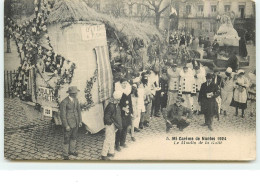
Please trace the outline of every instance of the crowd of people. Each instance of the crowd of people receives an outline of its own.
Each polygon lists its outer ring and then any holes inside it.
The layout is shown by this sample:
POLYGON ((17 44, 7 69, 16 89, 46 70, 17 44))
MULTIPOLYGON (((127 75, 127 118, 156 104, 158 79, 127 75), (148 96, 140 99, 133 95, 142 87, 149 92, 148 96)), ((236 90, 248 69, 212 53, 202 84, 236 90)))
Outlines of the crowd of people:
MULTIPOLYGON (((153 116, 158 117, 162 116, 165 120, 167 133, 175 124, 181 132, 190 124, 192 115, 204 114, 205 122, 200 126, 207 126, 210 131, 214 130, 212 126, 214 116, 218 119, 221 113, 225 116, 232 114, 229 107, 235 106, 235 115, 238 116, 238 110, 241 109, 242 111, 241 117, 244 118, 248 100, 253 104, 255 101, 255 71, 246 76, 244 70, 241 69, 233 73, 231 67, 227 68, 224 75, 215 70, 213 73, 206 73, 205 67, 196 61, 188 63, 181 67, 172 61, 166 63, 166 66, 161 70, 156 66, 151 70, 147 70, 140 73, 140 76, 130 80, 122 77, 121 80, 115 83, 115 89, 113 97, 110 103, 105 110, 105 116, 106 134, 102 152, 102 159, 107 160, 109 156, 114 156, 114 148, 118 151, 126 147, 126 135, 130 131, 132 141, 136 141, 135 132, 139 132, 146 127, 150 127, 150 121, 153 116)), ((250 109, 250 116, 253 116, 253 111, 250 109)))
MULTIPOLYGON (((114 83, 114 91, 110 101, 104 111, 105 137, 101 154, 102 160, 108 160, 115 155, 115 150, 119 152, 126 147, 126 136, 130 132, 132 142, 136 141, 135 133, 150 126, 152 117, 162 117, 165 121, 166 132, 169 132, 171 128, 175 126, 181 131, 188 127, 192 117, 203 113, 205 121, 200 125, 208 127, 209 131, 213 131, 213 118, 220 119, 220 115, 226 116, 232 114, 230 106, 235 107, 235 116, 237 116, 240 108, 242 112, 240 117, 245 118, 245 111, 248 103, 254 104, 256 99, 256 84, 255 71, 245 74, 245 70, 239 69, 237 65, 228 67, 223 74, 216 70, 206 73, 206 67, 196 60, 186 60, 182 64, 172 59, 165 59, 164 65, 156 64, 150 69, 139 72, 135 72, 134 76, 123 74, 114 83)), ((64 159, 69 159, 69 155, 77 155, 75 148, 78 129, 81 123, 81 115, 78 101, 76 97, 77 91, 77 87, 70 87, 68 91, 69 95, 61 104, 60 108, 62 122, 64 126, 64 148, 63 153, 64 159)), ((208 55, 212 56, 216 54, 219 46, 215 39, 212 45, 207 37, 206 39, 200 37, 196 38, 188 34, 179 32, 171 35, 169 39, 169 44, 174 45, 178 48, 183 47, 183 49, 189 47, 195 50, 200 50, 197 48, 204 48, 203 53, 206 49, 208 55)), ((256 106, 251 104, 250 116, 254 116, 252 108, 256 106)))
MULTIPOLYGON (((247 102, 251 104, 250 116, 254 116, 253 111, 253 107, 255 107, 256 95, 256 80, 255 71, 245 74, 244 70, 240 69, 234 73, 230 67, 227 68, 224 75, 215 70, 213 73, 206 73, 205 67, 196 61, 188 63, 181 67, 172 61, 166 63, 166 65, 161 71, 157 65, 151 70, 142 71, 139 76, 129 79, 122 77, 119 81, 114 84, 114 91, 113 96, 104 111, 105 138, 101 155, 102 160, 108 160, 115 155, 115 149, 119 152, 123 148, 127 147, 126 142, 126 136, 130 132, 132 141, 136 141, 135 132, 139 132, 146 127, 150 126, 150 121, 153 116, 158 117, 162 116, 165 121, 167 133, 175 125, 181 131, 190 125, 191 117, 200 114, 204 114, 205 122, 200 126, 206 126, 211 131, 213 131, 213 120, 215 116, 218 120, 221 113, 224 116, 231 115, 230 106, 235 107, 235 116, 237 116, 240 108, 242 112, 241 117, 245 118, 245 110, 247 107, 247 102)), ((60 106, 61 118, 64 128, 64 136, 63 153, 64 159, 68 160, 70 155, 77 156, 76 147, 76 141, 78 130, 82 123, 80 106, 76 96, 78 91, 77 87, 73 86, 68 89, 69 96, 62 101, 60 106)))

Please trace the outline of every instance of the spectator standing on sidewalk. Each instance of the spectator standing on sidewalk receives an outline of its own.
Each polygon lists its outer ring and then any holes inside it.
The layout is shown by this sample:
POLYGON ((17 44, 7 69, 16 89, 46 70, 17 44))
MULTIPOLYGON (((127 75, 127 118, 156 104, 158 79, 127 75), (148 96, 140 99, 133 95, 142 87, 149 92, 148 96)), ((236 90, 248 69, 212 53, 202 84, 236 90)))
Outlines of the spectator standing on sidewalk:
POLYGON ((67 93, 69 93, 69 96, 68 96, 61 102, 60 107, 60 115, 63 127, 64 142, 63 147, 63 156, 64 160, 69 160, 69 155, 78 156, 78 154, 76 150, 76 141, 78 134, 78 128, 82 126, 82 123, 81 110, 79 102, 77 98, 77 94, 79 91, 76 86, 71 86, 70 88, 69 86, 67 93))
POLYGON ((105 109, 104 114, 105 134, 105 138, 102 151, 101 154, 101 159, 104 160, 109 160, 108 156, 109 157, 113 157, 115 152, 114 150, 115 144, 115 133, 119 131, 120 133, 122 129, 122 128, 121 107, 120 109, 119 103, 122 96, 122 92, 120 91, 116 91, 113 93, 113 97, 105 109))

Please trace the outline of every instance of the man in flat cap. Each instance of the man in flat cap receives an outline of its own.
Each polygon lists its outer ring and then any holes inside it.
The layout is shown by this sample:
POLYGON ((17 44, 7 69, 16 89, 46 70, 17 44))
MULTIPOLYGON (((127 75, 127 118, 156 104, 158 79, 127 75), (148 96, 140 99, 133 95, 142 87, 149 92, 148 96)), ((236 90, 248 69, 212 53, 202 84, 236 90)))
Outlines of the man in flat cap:
POLYGON ((167 109, 164 109, 164 118, 166 121, 166 132, 169 132, 170 128, 172 128, 173 125, 177 125, 177 128, 181 131, 188 126, 189 126, 190 122, 190 119, 192 115, 192 113, 191 109, 189 109, 183 106, 182 105, 184 101, 185 100, 181 97, 179 95, 176 99, 176 103, 173 104, 168 106, 167 109))
POLYGON ((212 81, 213 75, 209 73, 207 73, 206 78, 206 82, 202 84, 200 90, 199 94, 198 101, 201 107, 201 111, 203 115, 204 113, 205 123, 201 125, 204 126, 208 126, 209 130, 212 131, 213 131, 212 125, 214 114, 215 116, 218 112, 217 107, 216 97, 220 96, 219 95, 219 93, 218 86, 213 82, 212 81))
POLYGON ((70 87, 69 87, 67 92, 69 95, 61 102, 60 107, 60 115, 63 127, 64 127, 64 137, 63 152, 63 156, 64 160, 69 160, 69 155, 78 156, 78 154, 76 151, 76 141, 78 133, 78 128, 81 127, 82 123, 81 110, 79 102, 77 98, 77 94, 79 91, 76 86, 72 86, 70 87))

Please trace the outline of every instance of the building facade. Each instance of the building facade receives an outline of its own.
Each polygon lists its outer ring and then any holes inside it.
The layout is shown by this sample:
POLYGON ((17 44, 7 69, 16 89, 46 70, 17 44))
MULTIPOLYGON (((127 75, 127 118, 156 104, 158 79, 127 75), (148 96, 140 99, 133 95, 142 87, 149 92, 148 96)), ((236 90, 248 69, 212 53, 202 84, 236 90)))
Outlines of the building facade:
POLYGON ((234 19, 234 27, 236 27, 236 24, 246 24, 248 21, 252 23, 255 19, 255 3, 250 0, 200 0, 198 1, 183 1, 179 3, 179 20, 178 29, 184 29, 188 31, 194 32, 195 35, 203 34, 210 35, 214 35, 219 27, 217 19, 220 15, 222 15, 226 13, 231 15, 234 19))
MULTIPOLYGON (((234 26, 238 25, 246 28, 255 21, 255 2, 251 0, 163 0, 161 4, 160 9, 162 9, 167 6, 168 8, 161 14, 160 25, 160 29, 169 29, 169 15, 171 10, 171 6, 177 10, 178 14, 178 28, 185 31, 194 33, 194 35, 214 35, 218 29, 219 26, 217 20, 217 16, 227 13, 234 15, 234 26)), ((93 4, 93 8, 100 12, 106 13, 116 17, 127 17, 134 20, 141 22, 145 22, 151 24, 155 24, 155 14, 153 10, 143 4, 147 4, 147 0, 91 0, 96 3, 93 4)), ((251 29, 256 29, 252 27, 251 29)))

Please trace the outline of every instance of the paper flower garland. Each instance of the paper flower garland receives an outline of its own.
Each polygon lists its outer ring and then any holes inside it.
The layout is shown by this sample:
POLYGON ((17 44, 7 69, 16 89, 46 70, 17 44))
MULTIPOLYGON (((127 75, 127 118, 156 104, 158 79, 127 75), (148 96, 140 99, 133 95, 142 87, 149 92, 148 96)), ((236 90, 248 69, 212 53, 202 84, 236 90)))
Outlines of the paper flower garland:
MULTIPOLYGON (((18 54, 20 59, 20 67, 18 68, 16 77, 12 85, 12 90, 13 94, 23 100, 26 100, 30 94, 27 90, 30 69, 35 68, 38 73, 40 72, 37 68, 36 64, 40 58, 39 65, 43 64, 48 72, 54 73, 54 75, 58 75, 58 80, 55 88, 53 89, 58 97, 57 93, 60 87, 60 86, 66 83, 71 83, 76 66, 73 62, 69 69, 62 74, 61 75, 61 71, 63 64, 66 59, 60 55, 57 55, 53 50, 48 33, 47 26, 46 24, 48 16, 50 13, 50 6, 47 0, 34 0, 35 7, 34 11, 35 17, 29 21, 27 21, 21 25, 17 25, 13 19, 5 17, 6 22, 5 31, 7 36, 14 39, 17 49, 18 54), (48 48, 38 45, 41 38, 46 38, 48 44, 48 48)), ((71 62, 67 60, 69 63, 71 62)))
POLYGON ((96 69, 93 76, 94 77, 89 78, 91 79, 87 81, 85 91, 84 90, 85 94, 86 101, 85 103, 80 105, 81 106, 81 110, 85 111, 90 109, 94 104, 92 97, 92 95, 91 91, 93 87, 93 84, 96 82, 97 78, 98 71, 96 69))

